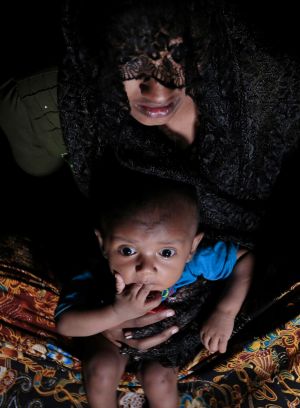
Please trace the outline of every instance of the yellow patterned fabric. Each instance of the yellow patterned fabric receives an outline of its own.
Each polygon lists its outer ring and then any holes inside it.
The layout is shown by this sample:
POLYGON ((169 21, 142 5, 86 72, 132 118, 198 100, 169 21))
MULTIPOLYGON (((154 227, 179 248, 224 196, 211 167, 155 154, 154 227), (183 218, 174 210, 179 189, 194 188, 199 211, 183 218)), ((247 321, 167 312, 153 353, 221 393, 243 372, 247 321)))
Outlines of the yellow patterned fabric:
MULTIPOLYGON (((65 407, 83 408, 88 406, 81 375, 81 363, 74 353, 71 339, 61 337, 55 333, 54 312, 59 294, 59 287, 50 276, 47 265, 36 261, 32 251, 30 240, 12 237, 4 240, 0 243, 0 407, 42 408, 65 407)), ((300 406, 300 353, 299 349, 300 335, 299 293, 300 283, 295 283, 278 301, 278 307, 285 312, 289 319, 263 335, 246 341, 241 337, 233 341, 229 352, 226 356, 210 355, 205 351, 201 351, 179 375, 179 387, 181 399, 181 408, 219 407, 295 408, 300 406)), ((145 401, 142 390, 134 375, 126 373, 119 388, 119 407, 142 407, 145 401)))

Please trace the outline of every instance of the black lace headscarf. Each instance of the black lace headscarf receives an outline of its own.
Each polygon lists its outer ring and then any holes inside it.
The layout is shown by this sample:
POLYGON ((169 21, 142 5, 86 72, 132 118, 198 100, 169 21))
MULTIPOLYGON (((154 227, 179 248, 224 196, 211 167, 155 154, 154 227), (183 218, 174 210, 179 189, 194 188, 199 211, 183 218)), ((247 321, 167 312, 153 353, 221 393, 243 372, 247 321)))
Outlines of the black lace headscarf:
POLYGON ((58 100, 64 137, 75 179, 83 192, 88 194, 90 173, 93 163, 110 151, 114 152, 121 164, 145 172, 194 183, 199 193, 201 216, 211 235, 223 239, 232 239, 250 247, 284 158, 297 144, 299 137, 299 72, 295 63, 287 57, 277 57, 256 44, 243 24, 237 21, 233 12, 223 2, 215 0, 160 1, 152 0, 111 0, 103 10, 96 8, 96 2, 68 0, 65 4, 63 15, 63 29, 66 45, 66 51, 59 75, 58 100), (199 114, 199 123, 194 143, 184 150, 154 126, 145 126, 132 119, 122 80, 150 75, 169 87, 186 87, 186 91, 196 103, 199 114))

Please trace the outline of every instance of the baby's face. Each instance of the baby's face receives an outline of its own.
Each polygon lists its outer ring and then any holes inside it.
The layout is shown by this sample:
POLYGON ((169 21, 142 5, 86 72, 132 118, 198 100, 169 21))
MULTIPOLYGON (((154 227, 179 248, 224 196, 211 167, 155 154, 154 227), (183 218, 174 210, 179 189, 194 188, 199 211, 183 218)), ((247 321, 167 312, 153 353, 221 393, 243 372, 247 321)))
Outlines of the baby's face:
POLYGON ((179 216, 172 215, 164 219, 160 215, 158 210, 157 214, 153 213, 139 214, 124 221, 119 225, 115 227, 110 236, 101 242, 108 259, 111 271, 120 274, 124 281, 125 285, 136 283, 153 284, 153 290, 161 291, 170 287, 179 279, 183 271, 185 264, 191 257, 202 237, 202 234, 196 235, 196 229, 195 224, 192 220, 188 220, 189 216, 179 216))

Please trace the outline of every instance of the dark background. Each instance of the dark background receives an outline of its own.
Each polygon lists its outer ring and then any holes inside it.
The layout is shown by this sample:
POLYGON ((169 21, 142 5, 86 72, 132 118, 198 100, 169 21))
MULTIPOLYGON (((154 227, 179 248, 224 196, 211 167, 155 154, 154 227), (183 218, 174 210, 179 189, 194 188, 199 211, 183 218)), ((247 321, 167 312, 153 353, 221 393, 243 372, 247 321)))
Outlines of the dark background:
MULTIPOLYGON (((17 234, 29 236, 36 245, 40 246, 40 250, 46 252, 47 258, 52 260, 61 278, 72 267, 63 263, 75 258, 66 254, 80 253, 81 249, 75 246, 79 244, 69 239, 77 233, 80 234, 81 222, 81 197, 77 192, 69 170, 66 166, 53 175, 45 177, 33 177, 22 171, 15 163, 5 136, 0 133, 0 194, 1 198, 0 225, 0 235, 17 234)), ((61 1, 57 0, 43 1, 22 1, 10 0, 1 2, 0 7, 1 18, 0 31, 1 56, 0 73, 1 83, 13 76, 25 76, 48 66, 57 65, 60 61, 62 45, 62 38, 60 30, 60 13, 61 1)))
POLYGON ((60 16, 61 0, 40 1, 36 0, 22 1, 13 0, 7 1, 1 1, 0 11, 1 15, 0 33, 1 49, 1 78, 5 78, 9 77, 13 74, 25 75, 42 67, 54 64, 58 62, 60 57, 61 51, 62 38, 60 30, 60 16))
MULTIPOLYGON (((1 78, 5 79, 13 73, 25 74, 44 66, 58 62, 60 58, 62 43, 60 28, 60 11, 62 0, 41 1, 37 0, 3 0, 0 7, 1 18, 0 31, 1 53, 1 78)), ((261 37, 273 46, 294 54, 298 54, 298 48, 296 38, 298 38, 296 1, 288 0, 284 2, 249 0, 227 0, 231 3, 235 4, 248 22, 261 31, 261 37)), ((104 8, 105 1, 94 0, 99 2, 104 8)))

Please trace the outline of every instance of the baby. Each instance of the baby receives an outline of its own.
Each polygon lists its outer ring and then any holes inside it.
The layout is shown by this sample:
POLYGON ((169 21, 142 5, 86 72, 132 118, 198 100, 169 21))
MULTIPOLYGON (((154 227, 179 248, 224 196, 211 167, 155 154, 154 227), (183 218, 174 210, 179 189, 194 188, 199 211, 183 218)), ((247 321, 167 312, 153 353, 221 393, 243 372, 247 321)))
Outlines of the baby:
MULTIPOLYGON (((156 310, 160 305, 204 279, 212 280, 225 279, 230 275, 226 290, 217 302, 212 312, 203 324, 197 336, 208 350, 225 352, 234 324, 234 320, 244 301, 250 284, 252 265, 252 256, 245 249, 238 249, 236 245, 219 242, 213 246, 196 250, 204 234, 199 229, 199 216, 196 193, 192 187, 184 184, 123 169, 115 176, 110 178, 110 193, 96 183, 92 189, 92 200, 96 223, 96 235, 111 272, 115 279, 115 289, 111 286, 97 287, 96 301, 92 300, 96 285, 92 272, 75 277, 69 289, 64 290, 56 311, 57 327, 58 332, 64 335, 84 338, 86 352, 83 358, 83 366, 85 385, 89 402, 91 407, 117 407, 116 390, 123 373, 131 361, 138 361, 137 373, 151 408, 174 408, 178 406, 177 376, 178 364, 164 364, 150 354, 136 351, 137 358, 131 359, 130 348, 123 348, 122 354, 118 347, 106 339, 101 333, 126 321, 156 310)), ((188 350, 191 360, 193 350, 188 350)), ((198 298, 194 296, 194 305, 198 298)))

